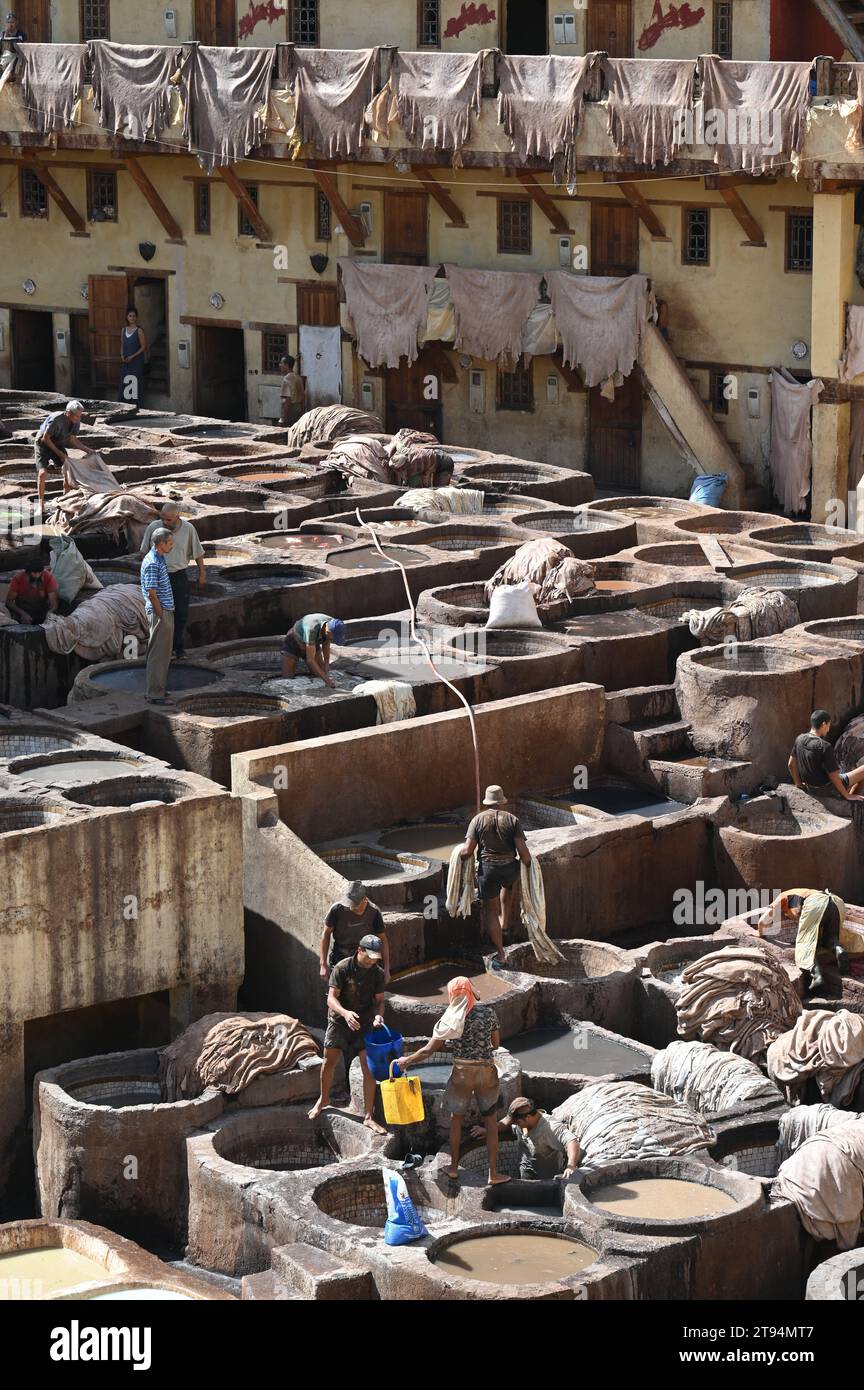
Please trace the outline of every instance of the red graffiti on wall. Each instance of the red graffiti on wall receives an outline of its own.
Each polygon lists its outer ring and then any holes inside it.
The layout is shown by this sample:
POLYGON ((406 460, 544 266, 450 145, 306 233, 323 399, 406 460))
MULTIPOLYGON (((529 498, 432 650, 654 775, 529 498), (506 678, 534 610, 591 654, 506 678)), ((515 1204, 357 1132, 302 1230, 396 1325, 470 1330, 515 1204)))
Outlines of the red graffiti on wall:
POLYGON ((485 3, 477 4, 471 3, 467 5, 463 3, 459 15, 450 18, 444 32, 444 38, 456 38, 467 28, 476 24, 484 25, 496 20, 496 11, 489 9, 485 3))
POLYGON ((270 26, 280 18, 284 18, 287 12, 286 8, 281 8, 272 0, 266 0, 266 3, 251 3, 248 12, 240 18, 238 28, 239 39, 249 38, 259 23, 265 20, 270 26))
POLYGON ((689 3, 684 3, 680 5, 670 4, 667 14, 663 14, 661 0, 655 0, 652 23, 646 27, 639 39, 638 44, 639 51, 645 51, 654 47, 666 30, 674 28, 685 29, 695 26, 704 18, 705 10, 701 7, 695 12, 691 10, 689 3))

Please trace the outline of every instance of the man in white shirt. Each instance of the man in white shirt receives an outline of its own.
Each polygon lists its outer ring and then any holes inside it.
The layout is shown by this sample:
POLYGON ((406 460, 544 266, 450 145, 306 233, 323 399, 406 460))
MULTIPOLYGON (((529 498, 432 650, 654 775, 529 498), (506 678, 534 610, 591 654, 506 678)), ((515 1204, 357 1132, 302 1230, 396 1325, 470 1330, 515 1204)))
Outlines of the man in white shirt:
POLYGON ((203 546, 193 525, 181 517, 178 504, 170 501, 162 505, 160 519, 150 523, 143 537, 140 555, 145 556, 151 547, 153 532, 160 527, 165 527, 171 532, 174 544, 165 557, 175 604, 174 657, 181 660, 185 655, 185 633, 188 617, 190 598, 189 565, 193 560, 197 567, 197 582, 199 592, 203 592, 205 584, 205 571, 203 546))

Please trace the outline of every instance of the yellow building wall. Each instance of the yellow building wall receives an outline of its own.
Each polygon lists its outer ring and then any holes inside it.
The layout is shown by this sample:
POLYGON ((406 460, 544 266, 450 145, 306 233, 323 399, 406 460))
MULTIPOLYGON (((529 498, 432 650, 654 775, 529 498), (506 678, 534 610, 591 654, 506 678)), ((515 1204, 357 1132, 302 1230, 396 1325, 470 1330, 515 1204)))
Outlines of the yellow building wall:
MULTIPOLYGON (((173 9, 176 15, 177 41, 191 41, 194 37, 193 0, 165 0, 155 4, 150 0, 110 0, 110 40, 117 43, 158 45, 173 42, 167 35, 164 22, 165 9, 173 9)), ((76 43, 81 41, 80 20, 80 8, 77 0, 51 0, 50 13, 52 42, 76 43)), ((238 9, 244 1, 238 0, 238 9)))

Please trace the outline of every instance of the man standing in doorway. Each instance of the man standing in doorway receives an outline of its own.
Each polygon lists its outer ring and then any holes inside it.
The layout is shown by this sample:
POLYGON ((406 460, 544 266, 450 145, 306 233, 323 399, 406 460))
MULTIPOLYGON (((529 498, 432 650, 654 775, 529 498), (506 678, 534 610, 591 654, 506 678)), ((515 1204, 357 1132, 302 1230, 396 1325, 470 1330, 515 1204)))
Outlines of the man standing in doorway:
POLYGON ((69 401, 63 410, 49 414, 37 431, 34 443, 34 458, 37 475, 37 485, 41 515, 44 509, 46 482, 49 469, 61 469, 64 493, 71 491, 66 468, 68 462, 67 450, 70 445, 87 454, 96 454, 96 450, 79 438, 79 430, 84 408, 80 401, 74 399, 69 401))
POLYGON ((478 850, 478 891, 483 906, 485 930, 494 944, 499 964, 506 964, 503 945, 515 901, 515 888, 520 872, 520 863, 530 865, 531 857, 522 828, 516 816, 506 810, 507 800, 501 786, 491 785, 486 790, 483 805, 486 809, 477 814, 469 824, 461 858, 468 858, 478 850))
POLYGON ((181 518, 178 503, 167 502, 161 507, 160 520, 150 523, 144 534, 140 552, 142 558, 150 550, 154 533, 161 527, 171 531, 173 544, 166 561, 168 573, 174 600, 174 656, 181 660, 185 655, 185 632, 188 619, 190 599, 190 583, 188 575, 188 567, 193 560, 197 567, 197 583, 199 593, 203 592, 205 584, 204 552, 195 527, 187 520, 181 518))
POLYGON ((168 703, 166 696, 167 682, 172 652, 174 624, 174 598, 170 582, 166 559, 173 545, 172 531, 159 526, 152 534, 152 546, 141 565, 141 585, 149 627, 149 639, 146 658, 146 699, 149 704, 164 705, 168 703))
POLYGON ((291 426, 305 413, 305 381, 295 370, 295 358, 291 356, 283 356, 280 360, 280 371, 282 372, 280 424, 291 426))

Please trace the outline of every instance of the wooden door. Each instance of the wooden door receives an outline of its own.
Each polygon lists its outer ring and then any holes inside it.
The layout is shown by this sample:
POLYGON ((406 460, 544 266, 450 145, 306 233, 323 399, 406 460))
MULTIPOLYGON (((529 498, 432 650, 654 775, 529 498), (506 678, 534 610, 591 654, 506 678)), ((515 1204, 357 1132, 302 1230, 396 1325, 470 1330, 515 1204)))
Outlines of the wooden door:
POLYGON ((198 324, 195 328, 195 376, 194 407, 196 413, 217 418, 232 420, 245 420, 247 416, 244 337, 242 329, 198 324))
POLYGON ((215 46, 235 46, 237 41, 236 0, 195 0, 195 38, 200 44, 215 46))
POLYGON ((591 209, 591 250, 590 273, 594 275, 620 277, 637 272, 639 268, 639 224, 637 212, 629 204, 623 203, 595 203, 591 209))
MULTIPOLYGON (((638 492, 641 486, 641 444, 642 388, 636 369, 616 391, 614 401, 605 400, 597 386, 589 391, 589 432, 588 465, 598 487, 638 492)), ((635 210, 628 205, 598 203, 591 208, 591 275, 621 277, 637 272, 639 267, 639 223, 635 210)))
POLYGON ((14 5, 7 5, 4 12, 13 12, 17 15, 18 26, 25 34, 28 42, 37 43, 49 42, 51 36, 49 10, 49 0, 18 0, 14 5))
POLYGON ((602 51, 614 58, 628 58, 634 56, 633 24, 633 0, 590 0, 587 16, 587 51, 602 51))
POLYGON ((312 282, 305 284, 298 284, 296 288, 297 302, 297 324, 318 327, 339 327, 340 321, 336 284, 321 284, 312 282))
POLYGON ((432 355, 422 350, 417 360, 409 366, 404 358, 397 369, 388 369, 385 374, 386 402, 386 430, 394 434, 401 428, 409 428, 433 433, 440 440, 442 436, 440 373, 432 355), (428 390, 430 377, 434 382, 434 398, 429 398, 428 390))
POLYGON ((391 264, 418 265, 428 265, 428 195, 423 192, 388 192, 384 193, 384 221, 382 254, 383 262, 391 264))
POLYGON ((53 321, 51 312, 20 310, 12 310, 12 359, 13 363, 12 386, 19 390, 53 390, 55 381, 54 361, 53 321))
POLYGON ((128 300, 128 283, 125 275, 90 275, 88 279, 88 303, 92 384, 95 395, 113 399, 119 389, 122 363, 120 347, 128 300))

